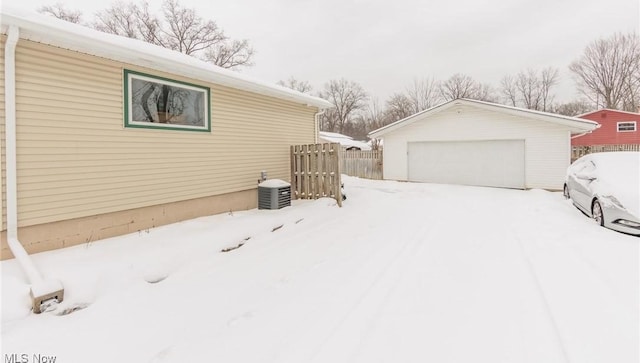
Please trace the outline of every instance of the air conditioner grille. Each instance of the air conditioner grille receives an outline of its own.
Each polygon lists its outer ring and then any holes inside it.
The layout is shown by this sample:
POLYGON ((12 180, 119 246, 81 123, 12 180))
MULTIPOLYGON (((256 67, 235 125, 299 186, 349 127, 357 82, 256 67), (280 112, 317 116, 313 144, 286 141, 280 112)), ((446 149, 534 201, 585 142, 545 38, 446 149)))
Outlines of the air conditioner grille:
POLYGON ((268 180, 258 185, 258 209, 280 209, 291 205, 291 188, 290 184, 279 180, 268 180))

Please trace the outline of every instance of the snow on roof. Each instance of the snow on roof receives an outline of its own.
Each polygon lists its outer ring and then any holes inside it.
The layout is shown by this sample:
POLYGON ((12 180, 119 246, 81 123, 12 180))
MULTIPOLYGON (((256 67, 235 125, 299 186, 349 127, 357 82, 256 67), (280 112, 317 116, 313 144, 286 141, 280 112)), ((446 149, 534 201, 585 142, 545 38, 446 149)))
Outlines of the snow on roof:
POLYGON ((425 117, 429 115, 441 112, 457 105, 466 105, 521 116, 527 116, 545 122, 550 122, 570 127, 572 133, 580 133, 594 130, 599 127, 598 123, 594 121, 545 112, 515 107, 488 102, 469 99, 456 99, 438 105, 405 118, 370 132, 368 137, 377 138, 389 132, 410 124, 418 120, 421 116, 425 117))
POLYGON ((212 64, 188 55, 139 40, 101 32, 87 27, 30 11, 9 6, 2 4, 0 21, 2 33, 6 34, 10 26, 18 27, 20 38, 126 63, 145 67, 199 80, 218 84, 324 109, 334 107, 328 101, 273 84, 257 80, 245 75, 212 64))
POLYGON ((348 139, 353 140, 353 138, 347 135, 339 134, 339 133, 323 131, 319 131, 319 135, 324 137, 339 138, 348 139))
POLYGON ((574 117, 580 118, 593 114, 594 114, 605 111, 607 112, 611 112, 627 114, 632 115, 638 117, 640 117, 640 113, 638 113, 626 111, 612 109, 604 108, 605 109, 601 109, 584 113, 576 116, 574 117))
POLYGON ((332 143, 340 143, 341 147, 348 148, 358 148, 361 150, 370 150, 372 149, 370 145, 364 142, 353 140, 353 138, 349 136, 337 133, 323 131, 319 131, 319 137, 322 139, 332 143))

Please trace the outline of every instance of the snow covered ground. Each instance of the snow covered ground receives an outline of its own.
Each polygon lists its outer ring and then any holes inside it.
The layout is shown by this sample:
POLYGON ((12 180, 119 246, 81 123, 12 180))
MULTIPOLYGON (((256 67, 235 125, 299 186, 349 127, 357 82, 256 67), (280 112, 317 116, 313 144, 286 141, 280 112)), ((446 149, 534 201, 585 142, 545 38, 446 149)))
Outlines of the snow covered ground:
POLYGON ((255 210, 211 216, 89 244, 35 255, 34 260, 44 276, 64 282, 66 298, 55 313, 31 314, 26 279, 13 259, 2 263, 2 359, 15 354, 54 356, 57 362, 483 362, 601 362, 639 362, 639 238, 600 228, 557 193, 366 180, 344 177, 348 199, 340 209, 333 200, 295 201, 293 206, 276 211, 255 210))

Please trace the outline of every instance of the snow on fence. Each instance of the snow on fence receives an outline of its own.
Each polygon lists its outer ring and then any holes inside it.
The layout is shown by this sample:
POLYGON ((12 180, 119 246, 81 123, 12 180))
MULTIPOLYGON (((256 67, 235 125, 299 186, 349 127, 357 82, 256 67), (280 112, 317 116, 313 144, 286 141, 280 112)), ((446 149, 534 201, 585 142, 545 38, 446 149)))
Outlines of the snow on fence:
POLYGON ((383 178, 383 158, 382 150, 371 150, 367 151, 357 150, 343 150, 341 156, 341 172, 347 175, 357 177, 380 180, 383 178))
POLYGON ((600 145, 578 146, 572 146, 572 150, 571 159, 572 162, 584 155, 597 152, 618 151, 640 151, 640 144, 618 144, 614 145, 600 145))
POLYGON ((339 206, 342 206, 342 202, 340 164, 340 154, 341 146, 337 143, 326 143, 324 144, 296 145, 292 145, 290 157, 291 163, 291 190, 293 198, 298 199, 317 199, 323 197, 335 198, 339 206))

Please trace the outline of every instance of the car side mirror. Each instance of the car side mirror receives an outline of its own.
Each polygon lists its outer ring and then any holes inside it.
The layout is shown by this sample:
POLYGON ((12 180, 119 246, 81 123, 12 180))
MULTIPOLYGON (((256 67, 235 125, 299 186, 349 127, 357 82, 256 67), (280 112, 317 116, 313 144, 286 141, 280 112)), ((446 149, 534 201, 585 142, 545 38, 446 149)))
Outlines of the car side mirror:
POLYGON ((590 173, 578 172, 580 173, 576 173, 576 177, 579 179, 583 180, 592 181, 596 180, 597 178, 596 176, 590 173))

